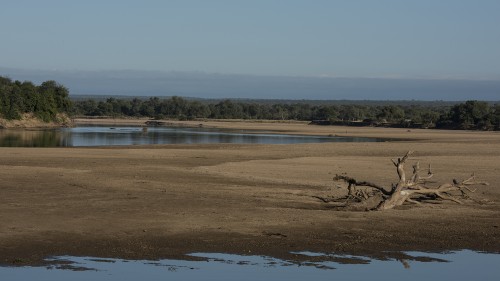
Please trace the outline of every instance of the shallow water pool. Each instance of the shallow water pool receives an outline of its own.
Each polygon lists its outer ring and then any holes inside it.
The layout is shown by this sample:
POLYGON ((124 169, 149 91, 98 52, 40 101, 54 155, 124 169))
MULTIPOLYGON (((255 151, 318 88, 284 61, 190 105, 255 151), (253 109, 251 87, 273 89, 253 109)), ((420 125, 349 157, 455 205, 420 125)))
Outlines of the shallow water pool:
POLYGON ((261 133, 246 131, 228 131, 204 128, 160 127, 120 127, 98 126, 79 126, 81 127, 46 130, 12 130, 6 129, 0 130, 0 147, 70 147, 93 146, 138 145, 163 144, 196 144, 219 143, 260 144, 283 144, 306 143, 339 142, 376 142, 387 141, 387 139, 351 137, 323 136, 313 136, 261 133))
POLYGON ((465 251, 445 253, 430 253, 408 252, 402 254, 400 259, 378 260, 372 260, 365 257, 332 255, 312 253, 296 253, 302 255, 301 262, 281 260, 269 257, 257 256, 246 256, 206 253, 196 253, 191 255, 203 261, 170 260, 150 261, 132 261, 116 259, 102 259, 86 257, 56 257, 52 260, 57 262, 47 267, 0 267, 0 280, 49 280, 53 281, 66 280, 219 280, 319 280, 422 280, 497 280, 500 275, 500 255, 465 251), (325 261, 318 261, 318 256, 323 257, 325 261), (308 256, 315 261, 307 261, 308 256))

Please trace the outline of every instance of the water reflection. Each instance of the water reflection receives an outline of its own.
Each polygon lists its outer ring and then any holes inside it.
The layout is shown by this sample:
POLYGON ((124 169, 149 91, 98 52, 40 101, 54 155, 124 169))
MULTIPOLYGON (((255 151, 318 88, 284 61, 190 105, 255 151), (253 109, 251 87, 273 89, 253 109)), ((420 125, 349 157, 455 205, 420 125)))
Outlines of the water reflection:
POLYGON ((0 147, 50 147, 65 146, 64 144, 65 138, 60 137, 60 132, 53 130, 33 131, 35 130, 0 130, 0 147))
POLYGON ((229 143, 264 144, 283 144, 306 143, 335 142, 364 142, 385 141, 384 139, 364 138, 329 137, 268 134, 264 133, 231 132, 212 129, 198 128, 134 127, 111 127, 89 126, 87 127, 66 128, 50 130, 0 130, 0 146, 5 147, 55 147, 129 145, 172 144, 229 143))
POLYGON ((403 264, 398 259, 372 260, 365 257, 347 256, 323 255, 326 261, 297 262, 281 260, 270 257, 196 253, 191 256, 204 259, 200 261, 164 260, 152 262, 148 261, 135 261, 73 257, 61 257, 53 259, 58 263, 45 268, 37 267, 0 267, 0 275, 3 280, 124 280, 399 280, 497 280, 499 273, 500 255, 494 254, 479 253, 470 251, 462 251, 444 254, 434 254, 413 252, 402 254, 407 258, 403 264), (351 259, 357 259, 364 262, 351 264, 344 262, 351 259), (331 258, 341 258, 338 262, 331 258))

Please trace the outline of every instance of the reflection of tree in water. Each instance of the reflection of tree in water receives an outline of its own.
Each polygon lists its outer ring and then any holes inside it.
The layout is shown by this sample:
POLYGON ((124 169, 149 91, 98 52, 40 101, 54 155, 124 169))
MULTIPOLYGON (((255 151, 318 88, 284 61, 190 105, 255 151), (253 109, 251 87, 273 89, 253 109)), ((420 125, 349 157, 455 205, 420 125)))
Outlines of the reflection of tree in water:
POLYGON ((62 146, 62 140, 61 135, 58 131, 54 130, 41 130, 39 131, 6 131, 0 132, 0 146, 5 147, 53 147, 62 146))
POLYGON ((42 131, 38 134, 34 136, 33 141, 33 146, 36 147, 53 147, 60 146, 58 134, 56 131, 52 130, 50 131, 42 131))
POLYGON ((65 129, 32 130, 12 129, 0 130, 0 146, 7 147, 62 147, 85 146, 130 145, 165 144, 184 144, 207 143, 239 143, 282 144, 303 143, 359 141, 381 141, 381 139, 360 138, 353 140, 349 138, 304 136, 279 135, 248 133, 241 131, 223 131, 202 129, 184 128, 166 128, 126 127, 110 128, 106 126, 90 126, 65 129))
POLYGON ((16 145, 16 144, 21 142, 22 140, 21 136, 13 134, 5 134, 1 133, 0 136, 0 146, 5 147, 11 147, 18 146, 20 145, 16 145))

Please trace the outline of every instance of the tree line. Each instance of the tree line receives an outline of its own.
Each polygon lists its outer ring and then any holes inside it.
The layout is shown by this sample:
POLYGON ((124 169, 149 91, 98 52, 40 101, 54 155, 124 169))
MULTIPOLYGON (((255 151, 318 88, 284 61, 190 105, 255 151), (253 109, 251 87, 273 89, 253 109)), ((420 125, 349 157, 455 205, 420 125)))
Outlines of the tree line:
POLYGON ((69 97, 69 93, 68 89, 54 81, 47 81, 38 86, 28 81, 23 82, 17 81, 13 81, 8 78, 0 76, 0 118, 9 119, 20 119, 24 113, 30 113, 46 122, 55 121, 58 113, 69 113, 72 109, 72 103, 69 97))
POLYGON ((332 102, 312 105, 306 102, 269 103, 263 102, 228 100, 215 101, 191 100, 175 96, 168 98, 153 97, 145 99, 110 98, 98 101, 94 99, 75 101, 72 110, 72 115, 89 116, 100 116, 121 117, 125 116, 164 119, 168 118, 183 120, 206 119, 241 119, 292 120, 311 121, 321 124, 352 125, 352 126, 375 125, 407 127, 458 129, 498 130, 500 121, 500 104, 491 105, 490 103, 481 101, 469 101, 451 106, 424 106, 413 103, 409 105, 393 105, 336 104, 332 102))
POLYGON ((326 101, 322 102, 294 101, 278 102, 243 100, 193 100, 175 96, 167 98, 154 97, 141 99, 133 98, 82 99, 70 101, 68 89, 54 81, 47 81, 38 86, 29 81, 21 82, 0 76, 0 118, 9 119, 19 119, 25 113, 32 113, 37 117, 45 121, 53 121, 59 113, 65 113, 71 116, 145 117, 157 119, 176 119, 183 120, 206 119, 251 119, 312 121, 318 124, 326 124, 361 126, 386 126, 457 129, 500 130, 500 104, 494 104, 482 101, 472 101, 451 105, 440 103, 434 106, 424 103, 412 102, 396 104, 392 102, 362 103, 357 102, 349 103, 345 101, 326 101))

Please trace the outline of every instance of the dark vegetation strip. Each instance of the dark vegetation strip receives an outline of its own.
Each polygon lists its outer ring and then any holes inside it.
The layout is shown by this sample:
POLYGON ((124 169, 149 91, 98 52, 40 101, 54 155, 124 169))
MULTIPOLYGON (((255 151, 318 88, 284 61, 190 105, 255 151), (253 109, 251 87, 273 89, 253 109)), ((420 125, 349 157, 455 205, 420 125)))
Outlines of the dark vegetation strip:
POLYGON ((0 117, 7 119, 19 119, 23 113, 31 113, 45 121, 54 121, 58 113, 65 113, 71 116, 147 117, 157 119, 173 118, 181 120, 208 119, 241 119, 292 120, 311 121, 317 124, 360 126, 390 126, 420 128, 464 129, 487 130, 500 130, 500 104, 473 100, 460 103, 410 101, 406 102, 386 101, 317 101, 241 100, 203 100, 184 98, 175 96, 166 98, 152 97, 142 99, 125 97, 121 98, 111 97, 104 99, 95 97, 86 99, 79 97, 71 101, 68 94, 68 89, 54 81, 47 81, 38 86, 30 82, 12 81, 8 78, 0 77, 0 117))
POLYGON ((69 98, 69 93, 68 89, 54 81, 47 81, 38 86, 30 82, 11 81, 10 78, 0 77, 0 117, 9 120, 16 119, 20 119, 24 113, 31 113, 45 122, 56 121, 58 113, 69 113, 72 109, 72 104, 69 98))

